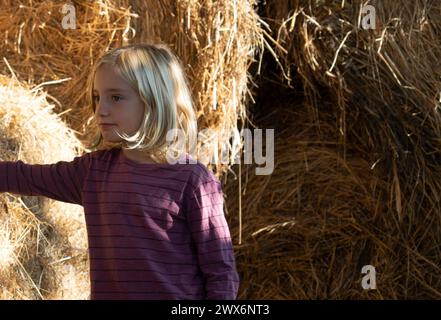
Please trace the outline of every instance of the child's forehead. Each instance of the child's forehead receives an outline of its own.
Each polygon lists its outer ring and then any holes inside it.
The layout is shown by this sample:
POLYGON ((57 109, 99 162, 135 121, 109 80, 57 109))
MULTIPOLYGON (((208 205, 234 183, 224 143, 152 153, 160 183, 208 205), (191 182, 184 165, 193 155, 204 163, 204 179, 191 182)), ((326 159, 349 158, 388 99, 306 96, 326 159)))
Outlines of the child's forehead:
MULTIPOLYGON (((107 88, 103 90, 104 93, 109 92, 115 92, 130 93, 130 91, 122 88, 107 88)), ((94 87, 93 90, 95 92, 98 90, 94 87)))
POLYGON ((112 67, 108 67, 105 69, 100 69, 103 67, 100 67, 95 74, 93 85, 93 90, 101 89, 104 91, 125 91, 129 92, 130 90, 129 85, 118 73, 114 71, 112 67))

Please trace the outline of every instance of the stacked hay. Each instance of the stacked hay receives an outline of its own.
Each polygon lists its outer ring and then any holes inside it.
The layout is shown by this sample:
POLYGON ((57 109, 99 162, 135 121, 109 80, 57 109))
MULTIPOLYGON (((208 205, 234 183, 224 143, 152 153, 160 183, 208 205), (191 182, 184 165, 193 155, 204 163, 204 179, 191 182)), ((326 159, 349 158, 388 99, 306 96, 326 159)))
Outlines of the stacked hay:
POLYGON ((81 142, 91 141, 91 134, 86 129, 86 121, 89 116, 89 108, 86 104, 86 94, 85 81, 96 58, 104 51, 114 46, 120 46, 126 44, 133 35, 133 31, 130 27, 130 20, 137 16, 130 12, 126 1, 77 1, 70 3, 55 1, 7 1, 2 1, 2 9, 0 13, 0 56, 5 58, 0 61, 0 73, 9 74, 9 64, 21 81, 25 81, 32 85, 50 83, 47 89, 49 98, 56 104, 54 111, 60 115, 70 128, 81 134, 81 142), (63 29, 63 20, 66 27, 71 25, 72 19, 64 19, 75 14, 75 29, 63 29), (74 11, 70 10, 73 6, 74 11))
MULTIPOLYGON (((279 103, 283 109, 272 112, 270 116, 257 122, 261 128, 275 128, 275 168, 271 175, 255 175, 256 165, 242 165, 242 243, 235 246, 237 262, 242 281, 239 299, 305 299, 372 298, 379 297, 379 291, 366 291, 361 288, 361 266, 371 264, 381 271, 377 276, 377 283, 385 283, 389 276, 384 271, 386 266, 399 266, 399 259, 388 245, 388 240, 395 235, 382 226, 382 213, 385 209, 384 194, 388 192, 386 184, 373 176, 369 162, 350 151, 350 155, 345 160, 338 151, 337 135, 331 119, 323 119, 320 128, 307 120, 311 117, 301 101, 288 101, 273 95, 271 103, 279 103)), ((228 180, 226 188, 228 211, 238 212, 238 180, 228 180)), ((235 240, 239 231, 237 217, 233 216, 229 221, 235 240)))
MULTIPOLYGON (((308 298, 416 299, 441 297, 441 204, 440 200, 441 186, 441 126, 439 109, 441 84, 439 58, 441 54, 441 3, 433 1, 369 1, 376 8, 376 29, 364 31, 360 26, 364 1, 335 1, 289 0, 284 2, 268 0, 261 13, 268 18, 277 41, 285 49, 278 52, 286 68, 283 74, 291 77, 292 83, 286 81, 259 105, 262 114, 272 110, 271 119, 255 120, 260 128, 276 128, 275 147, 276 168, 271 176, 255 176, 253 166, 243 172, 243 244, 238 247, 238 263, 244 280, 240 297, 250 299, 273 298, 291 299, 308 298), (377 272, 377 290, 364 290, 361 285, 363 265, 374 265, 377 272), (286 100, 298 91, 300 86, 306 99, 286 100)), ((237 197, 228 198, 229 210, 237 210, 237 197)), ((237 195, 237 183, 231 183, 226 192, 230 195, 237 195)), ((237 225, 236 219, 231 219, 231 225, 237 225)))
MULTIPOLYGON (((53 1, 6 1, 0 14, 0 34, 5 34, 5 41, 0 42, 0 51, 21 79, 36 83, 59 81, 48 88, 48 93, 59 104, 55 111, 63 114, 63 118, 71 128, 80 133, 82 142, 88 145, 98 133, 86 95, 86 80, 91 66, 104 51, 127 44, 150 41, 166 43, 177 52, 183 63, 189 78, 197 111, 199 131, 206 130, 199 139, 197 149, 200 154, 194 154, 205 164, 216 159, 219 163, 210 167, 218 174, 225 172, 241 148, 239 135, 247 120, 246 100, 251 96, 248 69, 256 54, 266 44, 258 16, 254 9, 257 0, 235 1, 199 1, 195 0, 139 1, 113 0, 75 2, 76 29, 63 29, 61 24, 67 13, 61 12, 65 3, 53 1)), ((7 72, 6 62, 0 61, 0 72, 7 72)))
MULTIPOLYGON (((90 290, 88 264, 87 241, 83 210, 81 206, 55 201, 42 197, 32 197, 3 193, 0 198, 0 299, 88 299, 90 290)), ((0 158, 3 162, 20 160, 32 164, 56 163, 61 160, 70 161, 83 151, 80 142, 53 111, 54 105, 47 102, 47 96, 39 89, 33 89, 5 76, 0 76, 0 158)))

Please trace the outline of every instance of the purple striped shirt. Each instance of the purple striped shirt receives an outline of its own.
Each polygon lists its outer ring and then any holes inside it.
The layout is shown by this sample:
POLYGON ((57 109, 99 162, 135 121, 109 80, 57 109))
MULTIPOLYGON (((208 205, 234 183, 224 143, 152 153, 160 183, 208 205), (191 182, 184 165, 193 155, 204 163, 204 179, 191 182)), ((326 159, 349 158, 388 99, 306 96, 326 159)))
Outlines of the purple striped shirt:
MULTIPOLYGON (((62 161, 52 164, 27 164, 21 161, 9 162, 0 162, 0 192, 34 196, 44 196, 57 200, 82 205, 84 209, 89 243, 91 290, 91 299, 236 299, 239 281, 230 233, 224 214, 222 185, 215 175, 201 163, 171 164, 143 164, 127 158, 119 147, 108 150, 94 151, 75 158, 70 162, 62 161)), ((186 153, 185 160, 194 159, 186 153)))

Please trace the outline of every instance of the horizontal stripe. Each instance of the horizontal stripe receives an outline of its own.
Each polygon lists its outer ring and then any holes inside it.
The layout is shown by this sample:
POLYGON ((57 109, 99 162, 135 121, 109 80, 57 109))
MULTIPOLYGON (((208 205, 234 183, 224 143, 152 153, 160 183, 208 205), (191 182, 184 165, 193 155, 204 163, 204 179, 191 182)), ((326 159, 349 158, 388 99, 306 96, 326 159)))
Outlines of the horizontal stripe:
POLYGON ((152 291, 154 292, 146 291, 139 292, 127 291, 96 291, 93 293, 98 294, 151 294, 155 295, 162 294, 169 294, 167 295, 173 294, 177 294, 178 292, 179 291, 173 292, 164 292, 152 291))
MULTIPOLYGON (((118 184, 138 185, 136 186, 147 187, 144 189, 150 189, 157 190, 158 188, 158 184, 150 183, 138 182, 132 181, 114 180, 110 183, 112 183, 111 187, 115 188, 120 185, 118 184)), ((181 189, 169 188, 171 187, 165 185, 161 185, 160 189, 163 190, 171 191, 178 194, 178 195, 182 195, 183 191, 181 189)), ((110 181, 108 180, 93 180, 89 178, 85 181, 88 183, 99 184, 107 183, 110 181)), ((94 190, 83 190, 84 193, 92 192, 96 193, 98 191, 94 190)), ((106 190, 110 189, 109 186, 106 190)))
POLYGON ((216 261, 210 262, 200 263, 200 266, 213 265, 213 264, 226 263, 233 263, 236 261, 234 260, 224 260, 222 261, 216 261))
POLYGON ((88 190, 87 193, 96 194, 104 194, 102 193, 109 194, 113 193, 120 194, 135 194, 140 195, 146 197, 155 198, 165 202, 172 203, 174 203, 174 200, 169 198, 165 198, 159 197, 153 194, 146 194, 133 191, 115 190, 111 190, 107 189, 104 191, 98 191, 88 190))
MULTIPOLYGON (((120 224, 105 224, 107 223, 99 224, 90 224, 89 222, 88 226, 91 227, 100 227, 119 226, 123 226, 133 228, 141 228, 146 229, 149 231, 153 231, 166 232, 167 234, 171 233, 178 234, 184 234, 189 232, 185 230, 181 231, 176 231, 160 229, 152 228, 151 226, 141 225, 120 224)), ((211 225, 211 228, 207 229, 199 230, 191 230, 192 233, 199 233, 217 229, 223 229, 226 227, 223 225, 219 226, 215 226, 211 225)))
MULTIPOLYGON (((147 217, 154 218, 155 221, 160 221, 167 222, 170 220, 162 219, 161 219, 157 217, 152 217, 151 215, 145 216, 147 215, 137 215, 129 213, 113 212, 105 212, 101 213, 97 212, 87 212, 86 215, 89 216, 101 216, 116 215, 120 215, 126 217, 126 216, 131 217, 140 217, 145 218, 147 217)), ((224 217, 224 213, 222 212, 221 214, 217 214, 215 215, 211 214, 210 216, 205 216, 201 218, 193 219, 187 219, 187 221, 191 223, 192 222, 201 221, 218 217, 224 217)), ((197 210, 202 208, 196 208, 193 210, 197 210)), ((221 205, 219 204, 214 204, 217 205, 221 205)))
MULTIPOLYGON (((162 219, 159 217, 153 215, 154 213, 151 214, 147 212, 144 214, 137 214, 139 215, 129 213, 119 212, 95 212, 91 213, 89 212, 88 211, 87 216, 91 218, 100 217, 102 218, 115 215, 125 219, 127 219, 127 217, 130 217, 143 218, 142 221, 145 222, 145 218, 151 218, 155 221, 165 222, 169 222, 169 220, 167 219, 162 219)), ((174 218, 178 218, 180 217, 174 214, 171 216, 174 218)), ((181 220, 184 220, 183 216, 181 220)))
MULTIPOLYGON (((148 261, 160 264, 172 265, 183 266, 193 266, 194 264, 194 262, 183 263, 175 261, 174 262, 170 262, 160 261, 149 258, 148 257, 148 261)), ((117 261, 116 259, 111 259, 107 260, 91 258, 91 261, 117 261)), ((118 261, 136 261, 133 259, 119 259, 118 261)), ((214 261, 209 263, 219 263, 219 261, 214 261)), ((145 262, 145 259, 141 259, 144 260, 145 262)))
MULTIPOLYGON (((164 177, 162 173, 158 173, 162 175, 158 176, 156 172, 152 172, 149 174, 139 173, 135 173, 127 171, 112 171, 112 174, 120 174, 124 176, 131 177, 131 179, 134 175, 137 177, 142 177, 153 178, 155 179, 168 181, 172 180, 180 183, 183 185, 189 185, 193 188, 191 189, 196 189, 196 186, 192 185, 188 179, 186 179, 182 180, 172 176, 173 177, 164 177)), ((98 172, 108 174, 108 170, 101 170, 97 168, 94 168, 88 171, 93 172, 98 172)), ((85 181, 92 182, 100 182, 98 183, 109 181, 105 179, 103 180, 96 180, 88 179, 85 181)), ((182 173, 183 172, 191 172, 191 170, 182 170, 179 173, 181 177, 182 173)), ((142 184, 132 181, 127 181, 127 183, 140 184, 142 184)), ((175 190, 178 191, 180 190, 175 190)))
MULTIPOLYGON (((93 204, 95 205, 114 204, 124 205, 125 206, 130 205, 134 205, 138 208, 153 208, 163 210, 170 210, 170 206, 165 208, 163 207, 152 206, 144 204, 140 204, 135 202, 130 202, 110 201, 102 201, 98 202, 92 201, 84 201, 84 205, 87 206, 89 206, 93 204)), ((177 213, 179 212, 179 208, 174 209, 176 210, 171 210, 173 212, 177 213)))
MULTIPOLYGON (((159 281, 155 280, 145 281, 139 281, 131 280, 127 281, 121 280, 114 281, 116 280, 93 280, 94 283, 153 283, 168 284, 168 282, 159 281)), ((189 283, 181 282, 180 281, 180 285, 185 286, 200 286, 200 284, 199 283, 195 283, 187 282, 189 283)), ((220 280, 218 281, 222 281, 224 280, 220 280)))
POLYGON ((159 272, 158 270, 146 269, 90 269, 90 271, 95 273, 98 272, 98 273, 105 272, 116 272, 127 273, 140 272, 144 273, 147 272, 151 272, 157 274, 168 276, 181 276, 186 275, 193 276, 196 274, 190 273, 181 272, 175 273, 169 273, 159 272))
MULTIPOLYGON (((91 257, 90 260, 107 260, 111 261, 116 260, 125 260, 142 261, 146 259, 142 258, 119 258, 107 257, 103 258, 95 257, 91 257)), ((156 251, 162 253, 166 253, 184 255, 189 255, 193 256, 194 254, 195 253, 190 253, 182 252, 178 253, 170 252, 167 250, 161 250, 151 249, 152 251, 156 251)), ((232 250, 229 247, 221 249, 211 251, 207 251, 203 254, 208 254, 222 252, 229 252, 232 250)))
MULTIPOLYGON (((150 248, 140 247, 121 247, 115 246, 111 247, 107 246, 101 246, 97 247, 93 246, 89 246, 89 249, 107 249, 111 248, 116 249, 148 249, 150 248)), ((227 237, 222 237, 220 238, 216 238, 204 241, 197 242, 196 244, 204 244, 209 243, 214 241, 218 242, 221 240, 231 240, 231 238, 227 237)), ((182 243, 170 243, 169 241, 165 240, 158 239, 152 238, 146 238, 149 240, 164 242, 167 242, 175 246, 184 246, 194 242, 182 243)))
MULTIPOLYGON (((141 281, 128 280, 130 281, 118 280, 92 280, 96 283, 105 283, 109 282, 124 283, 149 283, 153 282, 154 283, 158 283, 167 284, 167 282, 153 280, 145 281, 139 280, 141 281)), ((186 285, 195 285, 199 286, 199 284, 189 283, 188 284, 183 282, 182 282, 179 284, 186 285)), ((217 282, 222 282, 225 280, 213 280, 211 281, 212 283, 217 282)), ((240 281, 234 280, 231 281, 234 282, 238 282, 240 281)))
MULTIPOLYGON (((180 266, 185 265, 183 266, 190 265, 194 265, 194 262, 186 263, 173 262, 159 261, 149 258, 148 261, 151 262, 162 264, 173 265, 178 265, 180 266)), ((146 260, 144 259, 101 259, 91 258, 91 261, 135 261, 146 260)), ((235 261, 227 260, 219 260, 215 261, 207 262, 200 265, 209 265, 213 264, 229 262, 230 263, 235 261)))
MULTIPOLYGON (((224 202, 220 202, 222 203, 213 203, 209 205, 200 207, 198 206, 197 206, 194 208, 187 210, 186 213, 191 213, 195 211, 203 211, 203 212, 209 208, 215 208, 217 206, 223 206, 224 204, 224 202)), ((188 220, 190 221, 194 221, 198 219, 192 219, 194 220, 188 220)), ((223 216, 223 214, 219 214, 221 215, 215 215, 218 216, 223 216)), ((210 213, 210 216, 207 218, 213 217, 210 213)))
MULTIPOLYGON (((87 193, 93 193, 93 194, 106 192, 104 193, 111 193, 109 192, 115 193, 122 194, 120 193, 127 194, 138 194, 138 195, 154 197, 161 200, 166 200, 171 202, 175 200, 168 198, 163 198, 155 196, 151 194, 146 194, 132 191, 114 190, 113 190, 109 188, 104 191, 94 190, 85 190, 82 192, 87 193)), ((202 197, 208 195, 217 194, 221 194, 221 192, 217 191, 209 193, 201 194, 191 198, 189 199, 191 200, 202 197)), ((176 190, 172 190, 167 188, 161 187, 161 191, 163 189, 170 191, 175 191, 176 193, 176 190)), ((125 183, 123 182, 117 181, 119 182, 117 183, 125 183)), ((154 188, 151 189, 155 190, 154 188)), ((158 189, 158 187, 155 188, 158 189)), ((179 193, 182 194, 182 192, 179 193)))

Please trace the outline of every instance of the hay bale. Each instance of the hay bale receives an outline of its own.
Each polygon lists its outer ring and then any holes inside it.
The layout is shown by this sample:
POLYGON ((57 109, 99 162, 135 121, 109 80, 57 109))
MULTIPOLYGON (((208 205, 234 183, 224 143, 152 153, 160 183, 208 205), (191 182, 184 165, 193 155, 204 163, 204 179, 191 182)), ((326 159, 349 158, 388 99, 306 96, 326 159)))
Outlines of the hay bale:
MULTIPOLYGON (((1 299, 88 299, 90 290, 88 264, 87 240, 83 208, 78 205, 63 203, 42 197, 19 196, 8 193, 0 194, 0 282, 1 286, 0 295, 1 299)), ((83 150, 80 142, 53 111, 54 105, 47 102, 46 94, 39 89, 31 88, 5 76, 0 76, 0 155, 1 161, 13 161, 20 160, 31 164, 55 163, 62 160, 70 161, 83 150)))
MULTIPOLYGON (((335 141, 338 132, 322 112, 320 128, 310 123, 311 114, 307 113, 301 103, 292 103, 271 115, 270 119, 258 121, 259 126, 268 128, 275 122, 275 169, 272 175, 255 175, 256 165, 242 166, 242 243, 238 244, 239 223, 237 215, 229 216, 228 220, 234 240, 237 263, 242 282, 238 299, 358 299, 413 298, 417 299, 439 297, 441 270, 435 262, 439 261, 440 253, 439 247, 440 235, 433 221, 438 218, 421 219, 411 224, 400 223, 398 214, 392 214, 396 205, 388 200, 391 183, 370 164, 368 160, 357 155, 357 150, 348 148, 346 160, 341 155, 339 145, 335 141), (372 265, 376 267, 377 290, 364 290, 361 285, 363 275, 360 271, 364 265, 372 265)), ((238 180, 230 176, 224 192, 228 195, 227 202, 228 212, 238 212, 238 180)), ((237 175, 239 169, 233 168, 237 175)))
MULTIPOLYGON (((332 109, 337 117, 341 134, 338 142, 361 146, 360 152, 366 154, 373 163, 378 160, 378 164, 391 171, 396 161, 400 183, 404 188, 418 184, 425 189, 438 180, 422 181, 422 177, 431 174, 417 171, 437 164, 440 155, 439 142, 441 117, 438 108, 440 100, 441 66, 436 62, 441 50, 441 40, 436 36, 441 30, 440 3, 425 0, 413 1, 375 1, 371 3, 376 9, 376 30, 364 30, 359 26, 363 1, 346 2, 342 8, 339 2, 298 1, 287 1, 283 3, 268 0, 267 14, 277 19, 272 25, 277 31, 278 39, 286 48, 286 52, 278 51, 287 68, 295 72, 303 86, 305 95, 317 121, 323 99, 328 99, 333 102, 332 109)), ((409 206, 410 212, 415 207, 415 203, 409 206)), ((419 195, 426 198, 420 188, 419 195)), ((403 204, 404 216, 407 207, 403 204)))
POLYGON ((46 86, 47 96, 55 105, 54 110, 71 128, 77 132, 82 142, 91 140, 90 134, 86 127, 89 105, 86 105, 86 94, 85 81, 96 58, 104 51, 112 47, 127 44, 129 39, 133 34, 130 28, 130 20, 134 18, 136 14, 131 13, 127 5, 127 1, 111 1, 107 0, 99 1, 77 1, 71 4, 75 7, 76 29, 64 29, 62 25, 63 18, 68 14, 62 11, 63 7, 69 3, 54 1, 3 1, 0 13, 0 34, 5 36, 0 43, 0 56, 5 59, 0 60, 0 73, 9 75, 11 66, 19 80, 33 86, 38 84, 46 86))
MULTIPOLYGON (((437 35, 441 32, 440 3, 431 1, 372 1, 377 13, 377 30, 358 29, 362 1, 337 2, 333 1, 268 1, 263 11, 274 31, 273 35, 284 50, 275 49, 283 61, 284 72, 279 77, 281 84, 259 108, 265 112, 272 111, 271 118, 255 120, 258 127, 276 128, 275 147, 276 168, 271 176, 255 176, 252 165, 242 174, 244 243, 238 246, 238 266, 245 280, 239 297, 250 299, 274 298, 289 299, 420 299, 441 297, 441 215, 441 174, 438 169, 441 158, 441 139, 439 107, 440 69, 437 58, 441 53, 441 41, 437 35), (364 290, 361 286, 361 266, 370 264, 377 269, 377 290, 364 290), (305 99, 289 103, 283 99, 298 92, 299 86, 305 99), (291 77, 291 83, 283 75, 291 77)), ((227 189, 229 210, 237 210, 237 183, 227 189)), ((237 220, 232 216, 229 225, 237 226, 237 220)), ((240 231, 233 227, 232 234, 236 235, 240 231)))
MULTIPOLYGON (((242 281, 239 299, 328 299, 351 298, 379 298, 379 291, 366 291, 361 288, 361 267, 366 264, 374 264, 381 272, 376 279, 383 289, 389 288, 389 274, 382 269, 386 264, 399 266, 396 256, 391 255, 388 246, 384 244, 391 235, 381 228, 383 203, 378 201, 384 194, 386 185, 375 177, 367 161, 355 155, 342 159, 335 141, 336 129, 324 122, 319 129, 308 121, 310 116, 300 102, 284 105, 284 110, 278 110, 265 120, 259 119, 258 125, 265 128, 275 127, 275 166, 272 175, 255 175, 256 165, 247 165, 242 167, 242 243, 235 245, 236 258, 242 281), (389 257, 387 262, 383 257, 389 257)), ((238 179, 229 181, 226 185, 228 211, 238 212, 238 179)), ((235 240, 239 232, 237 215, 228 218, 235 240)))

